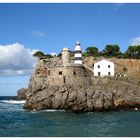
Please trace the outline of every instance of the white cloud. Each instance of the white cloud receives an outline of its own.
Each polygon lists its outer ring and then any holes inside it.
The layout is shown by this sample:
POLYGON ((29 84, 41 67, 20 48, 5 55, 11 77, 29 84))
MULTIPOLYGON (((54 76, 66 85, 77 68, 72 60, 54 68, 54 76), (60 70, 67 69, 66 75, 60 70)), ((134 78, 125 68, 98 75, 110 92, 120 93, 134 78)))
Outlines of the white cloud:
POLYGON ((22 45, 18 43, 13 43, 15 44, 5 45, 0 45, 0 76, 10 76, 23 75, 27 75, 31 74, 32 71, 34 67, 37 60, 32 55, 38 50, 33 50, 26 48, 22 45))
POLYGON ((57 55, 57 53, 53 52, 49 53, 53 56, 57 55))
POLYGON ((32 37, 45 37, 46 35, 44 32, 40 31, 32 31, 32 37))
POLYGON ((130 41, 130 45, 140 45, 140 36, 139 36, 135 38, 132 38, 130 41))

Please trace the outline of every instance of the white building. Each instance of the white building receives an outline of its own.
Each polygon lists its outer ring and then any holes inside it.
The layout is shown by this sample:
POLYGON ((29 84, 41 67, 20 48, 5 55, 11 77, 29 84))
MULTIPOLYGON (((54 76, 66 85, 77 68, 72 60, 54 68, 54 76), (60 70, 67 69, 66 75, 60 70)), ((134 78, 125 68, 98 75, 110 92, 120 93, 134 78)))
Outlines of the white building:
POLYGON ((94 76, 114 76, 114 63, 107 60, 102 60, 100 61, 95 63, 94 66, 94 76))
POLYGON ((82 50, 80 46, 80 42, 77 42, 76 45, 74 52, 74 64, 82 64, 82 50))

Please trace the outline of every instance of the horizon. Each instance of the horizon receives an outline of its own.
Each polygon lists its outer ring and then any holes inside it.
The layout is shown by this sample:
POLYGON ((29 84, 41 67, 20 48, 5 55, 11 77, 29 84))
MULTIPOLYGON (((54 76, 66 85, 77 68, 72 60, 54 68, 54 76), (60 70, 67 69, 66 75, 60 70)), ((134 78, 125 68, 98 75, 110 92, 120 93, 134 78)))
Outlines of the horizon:
POLYGON ((20 88, 27 87, 28 81, 35 66, 37 60, 31 55, 38 50, 48 54, 58 54, 62 49, 66 47, 70 48, 70 50, 74 50, 75 45, 78 39, 79 40, 83 51, 90 46, 96 46, 100 51, 104 49, 106 44, 115 44, 119 45, 122 52, 126 51, 129 45, 140 45, 140 33, 139 29, 140 21, 140 3, 89 3, 46 3, 24 3, 20 4, 12 3, 0 3, 0 15, 1 19, 0 28, 0 83, 1 92, 0 96, 6 96, 17 95, 16 91, 20 88), (9 89, 7 87, 8 85, 9 89))

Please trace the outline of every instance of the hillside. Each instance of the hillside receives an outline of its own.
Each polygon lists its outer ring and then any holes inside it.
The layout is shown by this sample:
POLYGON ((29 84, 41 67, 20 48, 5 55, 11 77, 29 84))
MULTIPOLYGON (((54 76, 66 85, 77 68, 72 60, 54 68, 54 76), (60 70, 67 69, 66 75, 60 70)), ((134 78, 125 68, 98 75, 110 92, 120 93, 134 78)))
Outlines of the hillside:
MULTIPOLYGON (((115 73, 118 75, 126 75, 127 77, 140 78, 140 60, 138 59, 122 59, 112 58, 107 59, 113 62, 114 62, 115 66, 115 73)), ((97 58, 91 57, 86 57, 85 59, 84 57, 84 62, 88 67, 93 68, 93 64, 97 61, 104 59, 106 58, 99 57, 101 58, 95 57, 97 58)))

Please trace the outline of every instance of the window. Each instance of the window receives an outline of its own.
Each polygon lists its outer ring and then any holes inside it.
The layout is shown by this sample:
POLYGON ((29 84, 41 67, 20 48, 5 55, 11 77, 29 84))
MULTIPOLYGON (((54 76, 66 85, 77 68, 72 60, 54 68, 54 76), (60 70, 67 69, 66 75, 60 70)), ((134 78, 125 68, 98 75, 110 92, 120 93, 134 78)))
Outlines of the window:
POLYGON ((102 75, 100 74, 102 73, 98 72, 98 76, 102 75))
POLYGON ((98 65, 98 68, 100 68, 100 65, 98 65))
POLYGON ((108 65, 108 68, 110 68, 110 65, 108 65))
POLYGON ((62 71, 59 71, 59 75, 62 75, 62 71))
POLYGON ((76 72, 74 70, 73 74, 76 75, 76 72))
POLYGON ((48 75, 50 75, 50 70, 48 70, 48 75))
POLYGON ((111 75, 110 71, 109 73, 108 71, 108 75, 111 75))

